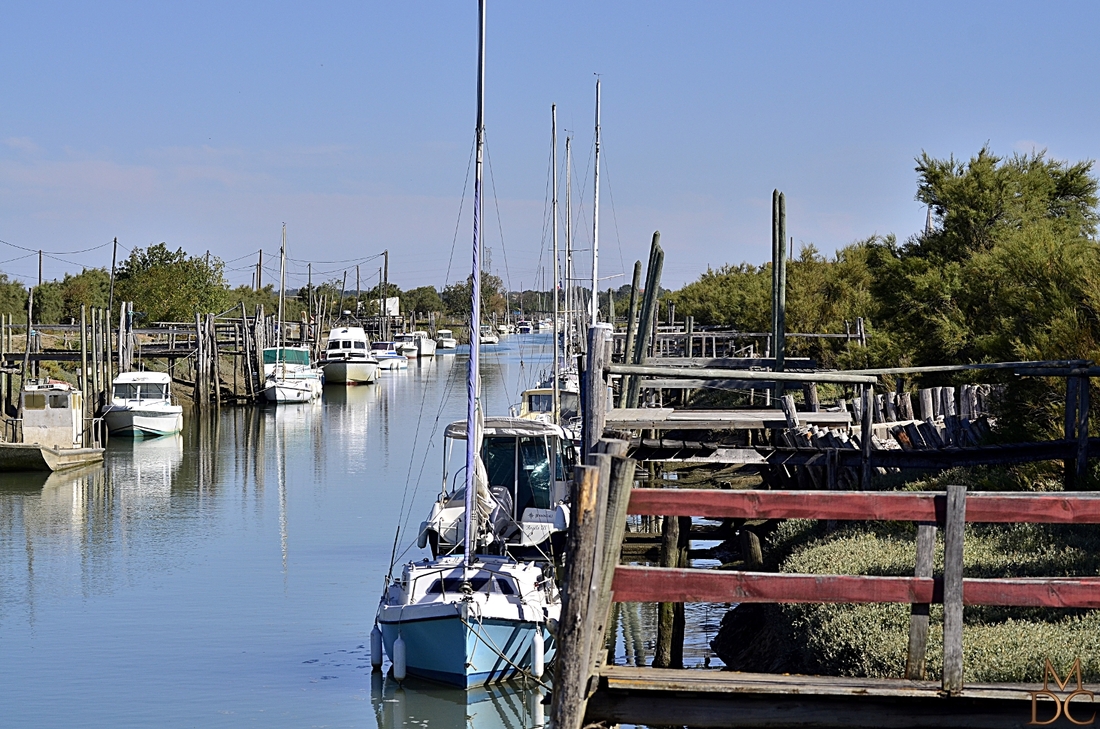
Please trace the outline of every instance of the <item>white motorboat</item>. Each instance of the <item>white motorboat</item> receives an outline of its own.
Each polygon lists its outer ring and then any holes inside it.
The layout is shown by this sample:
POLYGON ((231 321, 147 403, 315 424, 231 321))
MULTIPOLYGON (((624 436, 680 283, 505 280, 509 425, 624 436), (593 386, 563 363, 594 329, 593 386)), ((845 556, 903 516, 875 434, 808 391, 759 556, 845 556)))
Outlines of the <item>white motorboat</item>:
POLYGON ((305 347, 273 347, 263 349, 263 356, 265 380, 264 395, 267 401, 275 403, 295 403, 308 402, 321 396, 323 390, 324 376, 322 371, 312 365, 309 348, 305 347))
POLYGON ((410 359, 414 359, 418 356, 415 338, 411 333, 403 333, 394 335, 393 348, 397 353, 410 359))
POLYGON ((531 321, 522 320, 516 323, 516 329, 519 334, 529 334, 533 332, 534 326, 531 321))
MULTIPOLYGON (((464 476, 462 491, 463 554, 436 557, 406 564, 398 576, 389 575, 376 615, 376 625, 371 634, 372 664, 381 666, 380 650, 383 644, 393 664, 394 677, 400 681, 409 674, 468 688, 525 674, 541 678, 547 660, 555 651, 551 626, 559 620, 562 602, 553 578, 553 567, 483 553, 500 547, 503 532, 512 526, 511 512, 490 493, 488 476, 480 455, 483 423, 480 410, 479 341, 480 302, 479 227, 474 225, 471 298, 471 342, 467 376, 467 407, 464 476)), ((474 194, 475 216, 481 215, 484 137, 484 55, 485 3, 479 3, 478 103, 474 194)))
POLYGON ((539 332, 552 331, 554 330, 554 324, 552 319, 548 319, 544 318, 539 320, 537 324, 537 329, 539 332))
POLYGON ((103 410, 103 416, 109 432, 113 435, 139 437, 155 437, 178 433, 182 428, 182 407, 171 402, 171 377, 167 373, 155 372, 128 372, 119 374, 113 381, 112 400, 103 410))
POLYGON ((379 375, 379 363, 371 354, 369 342, 363 327, 341 327, 330 331, 322 361, 325 383, 350 385, 367 384, 376 381, 379 375))
POLYGON ((458 341, 453 335, 452 330, 446 329, 440 329, 437 333, 436 343, 439 349, 455 349, 458 345, 458 341))
POLYGON ((435 355, 436 349, 436 341, 429 336, 428 332, 420 330, 411 332, 416 344, 418 357, 431 357, 435 355))
POLYGON ((389 341, 376 341, 371 344, 371 355, 376 359, 381 370, 387 370, 408 369, 408 364, 407 357, 403 354, 397 351, 395 347, 395 342, 389 341))
POLYGON ((484 345, 485 344, 494 345, 499 343, 499 338, 493 330, 491 326, 485 325, 480 327, 479 334, 479 343, 484 345))

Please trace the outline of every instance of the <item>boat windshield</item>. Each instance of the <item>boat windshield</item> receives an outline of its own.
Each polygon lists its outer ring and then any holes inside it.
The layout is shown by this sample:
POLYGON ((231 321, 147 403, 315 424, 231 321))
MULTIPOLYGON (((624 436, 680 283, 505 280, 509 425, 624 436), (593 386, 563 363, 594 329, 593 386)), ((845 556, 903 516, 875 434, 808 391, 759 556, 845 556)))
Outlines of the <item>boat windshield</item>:
POLYGON ((548 413, 552 411, 553 403, 553 395, 550 393, 533 393, 528 395, 527 411, 532 413, 539 412, 543 412, 548 413))
POLYGON ((164 400, 168 398, 168 385, 156 383, 120 383, 114 385, 113 394, 114 398, 129 400, 164 400))
POLYGON ((310 365, 308 350, 290 349, 280 349, 272 348, 263 350, 263 358, 264 364, 275 364, 279 362, 285 362, 286 364, 303 365, 310 365))
POLYGON ((551 478, 549 454, 545 437, 527 436, 493 436, 484 438, 482 457, 485 464, 490 487, 499 486, 514 494, 515 517, 520 518, 526 508, 551 509, 551 478))

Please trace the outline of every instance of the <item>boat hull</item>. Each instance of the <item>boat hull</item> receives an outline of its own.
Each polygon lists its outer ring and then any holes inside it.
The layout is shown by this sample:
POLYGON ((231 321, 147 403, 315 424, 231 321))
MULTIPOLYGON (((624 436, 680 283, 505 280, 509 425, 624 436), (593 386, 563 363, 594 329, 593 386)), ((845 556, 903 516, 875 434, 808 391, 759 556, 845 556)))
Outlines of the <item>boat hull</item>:
POLYGON ((132 409, 108 409, 103 416, 109 431, 112 435, 134 437, 157 437, 177 433, 182 430, 182 409, 164 411, 132 409))
POLYGON ((323 365, 325 383, 354 385, 374 383, 378 378, 380 366, 374 362, 338 361, 330 361, 323 365))
POLYGON ((555 646, 549 633, 541 624, 504 619, 462 616, 462 604, 457 604, 452 614, 421 619, 405 619, 393 622, 379 621, 386 653, 392 659, 394 642, 400 633, 406 645, 406 668, 407 674, 463 688, 470 688, 515 677, 531 669, 530 647, 536 630, 542 631, 547 664, 553 658, 555 646))
POLYGON ((375 356, 378 361, 378 365, 381 370, 395 370, 408 368, 408 362, 406 357, 402 355, 390 356, 380 356, 376 354, 375 356))
POLYGON ((301 381, 287 380, 268 381, 264 391, 265 398, 268 402, 277 403, 297 403, 308 402, 319 396, 321 387, 320 382, 301 381))
POLYGON ((417 353, 419 357, 431 357, 435 355, 437 346, 436 341, 432 339, 422 337, 417 339, 417 353))
POLYGON ((103 448, 53 448, 36 444, 24 444, 0 443, 0 472, 19 471, 57 471, 81 466, 102 461, 104 452, 103 448))

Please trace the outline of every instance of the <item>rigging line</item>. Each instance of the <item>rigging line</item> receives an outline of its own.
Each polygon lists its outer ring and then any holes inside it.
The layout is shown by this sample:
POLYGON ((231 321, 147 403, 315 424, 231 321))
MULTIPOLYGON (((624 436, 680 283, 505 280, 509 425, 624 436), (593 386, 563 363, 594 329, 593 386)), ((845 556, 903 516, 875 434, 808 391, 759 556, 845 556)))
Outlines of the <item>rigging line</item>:
POLYGON ((0 240, 0 243, 22 250, 37 254, 40 252, 44 255, 50 254, 59 255, 74 255, 88 252, 100 249, 112 244, 111 240, 98 246, 75 251, 67 251, 61 252, 32 249, 2 240, 0 240))
POLYGON ((605 171, 605 176, 607 180, 608 191, 610 200, 614 225, 616 233, 616 237, 620 262, 620 273, 625 273, 626 268, 622 253, 621 241, 619 231, 612 187, 610 178, 609 165, 605 149, 604 153, 605 171))
POLYGON ((471 146, 471 150, 465 179, 454 233, 444 283, 444 288, 448 285, 451 268, 456 244, 464 206, 464 202, 476 146, 476 132, 471 146))
POLYGON ((498 222, 498 229, 505 266, 505 277, 506 291, 511 289, 510 274, 499 206, 499 201, 495 187, 495 181, 487 142, 486 140, 485 147, 486 168, 488 168, 493 194, 494 205, 498 222))

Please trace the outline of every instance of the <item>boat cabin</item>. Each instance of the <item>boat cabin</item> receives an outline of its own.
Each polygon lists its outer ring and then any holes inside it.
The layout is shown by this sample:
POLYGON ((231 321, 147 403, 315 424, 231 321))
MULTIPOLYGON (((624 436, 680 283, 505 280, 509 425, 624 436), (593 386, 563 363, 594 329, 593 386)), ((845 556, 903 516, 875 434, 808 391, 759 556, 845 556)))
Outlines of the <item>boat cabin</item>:
POLYGON ((22 439, 24 444, 32 444, 61 449, 78 448, 82 447, 83 425, 83 405, 81 393, 67 383, 48 379, 28 380, 20 394, 20 406, 22 414, 22 439))
MULTIPOLYGON (((539 419, 548 420, 552 419, 553 404, 553 387, 548 387, 530 388, 523 392, 518 411, 519 418, 534 420, 539 419)), ((580 411, 579 392, 559 389, 559 420, 567 423, 578 416, 580 411)))
POLYGON ((277 365, 281 364, 290 367, 310 368, 311 364, 309 348, 301 347, 273 347, 263 349, 264 376, 269 376, 273 374, 277 365))
POLYGON ((171 377, 167 373, 155 372, 126 372, 118 375, 113 382, 112 395, 112 400, 114 404, 126 405, 132 402, 160 402, 171 403, 170 387, 171 377))

